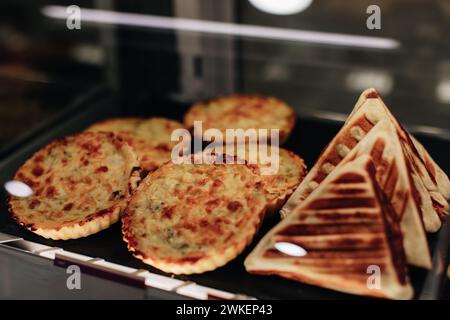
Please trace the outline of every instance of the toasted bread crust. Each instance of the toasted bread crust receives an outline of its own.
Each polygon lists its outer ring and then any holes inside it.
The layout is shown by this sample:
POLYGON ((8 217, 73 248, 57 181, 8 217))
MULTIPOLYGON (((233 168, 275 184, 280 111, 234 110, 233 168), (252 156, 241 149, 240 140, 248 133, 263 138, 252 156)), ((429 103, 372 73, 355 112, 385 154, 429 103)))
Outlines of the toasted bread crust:
POLYGON ((348 293, 395 299, 412 299, 413 292, 407 273, 406 257, 402 244, 402 235, 398 218, 393 208, 379 187, 375 177, 375 168, 369 155, 364 155, 353 162, 341 165, 327 177, 321 185, 298 207, 287 217, 265 235, 245 261, 247 271, 258 274, 274 274, 294 280, 348 293), (381 269, 380 288, 371 288, 368 284, 370 279, 369 268, 375 266, 381 269), (278 243, 287 243, 298 246, 304 250, 304 254, 296 254, 292 251, 279 248, 278 243))
POLYGON ((263 189, 258 175, 248 165, 230 164, 179 164, 167 163, 144 179, 133 195, 122 219, 123 240, 127 242, 129 251, 138 259, 168 273, 183 274, 200 273, 215 269, 236 257, 249 243, 258 229, 265 213, 266 203, 263 189))
POLYGON ((411 165, 409 170, 413 172, 415 183, 420 190, 420 195, 426 207, 422 208, 426 230, 433 233, 438 230, 441 224, 440 220, 446 215, 449 207, 445 198, 450 192, 450 183, 448 178, 432 159, 425 149, 412 135, 408 134, 384 104, 377 92, 373 88, 364 91, 340 131, 324 149, 316 163, 294 193, 281 210, 281 217, 283 218, 310 194, 339 162, 373 129, 376 124, 384 119, 389 120, 395 128, 396 133, 401 142, 406 157, 411 165), (437 216, 429 219, 433 215, 437 216))
MULTIPOLYGON (((231 95, 220 97, 206 101, 195 103, 185 115, 184 120, 185 127, 192 128, 195 121, 202 121, 202 125, 204 131, 210 128, 216 128, 220 130, 226 140, 225 129, 279 129, 279 138, 280 144, 286 141, 295 126, 296 118, 295 113, 291 107, 276 98, 253 95, 231 95)), ((270 141, 270 131, 268 138, 270 141)))
POLYGON ((135 174, 138 163, 136 156, 127 143, 110 133, 101 133, 85 132, 54 141, 35 153, 17 172, 14 179, 24 182, 32 188, 34 194, 27 198, 9 197, 8 204, 11 215, 20 225, 33 232, 46 238, 57 240, 74 239, 87 236, 102 230, 117 222, 122 211, 125 207, 129 196, 130 190, 138 178, 135 174))
POLYGON ((149 119, 139 118, 117 118, 107 119, 92 125, 86 131, 101 132, 112 132, 118 135, 134 149, 139 159, 140 165, 145 171, 152 172, 171 159, 172 148, 178 143, 171 141, 171 135, 174 130, 184 128, 182 124, 176 121, 164 118, 154 117, 149 119))

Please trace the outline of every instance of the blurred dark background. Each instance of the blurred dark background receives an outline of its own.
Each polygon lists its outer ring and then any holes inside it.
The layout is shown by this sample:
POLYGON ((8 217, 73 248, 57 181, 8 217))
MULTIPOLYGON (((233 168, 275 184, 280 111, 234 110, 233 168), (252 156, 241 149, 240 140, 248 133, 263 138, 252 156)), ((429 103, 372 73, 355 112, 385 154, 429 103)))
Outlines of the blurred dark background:
MULTIPOLYGON (((0 0, 0 155, 5 154, 9 147, 37 128, 45 129, 45 124, 69 107, 72 101, 99 87, 134 98, 149 97, 186 103, 230 92, 245 92, 272 95, 291 103, 301 117, 315 117, 341 121, 352 108, 361 91, 368 87, 376 87, 398 118, 413 130, 450 139, 450 1, 426 0, 345 1, 331 0, 284 0, 276 1, 258 0, 210 1, 206 0, 124 1, 103 0, 91 1, 50 1, 0 0), (366 26, 367 6, 377 4, 381 11, 381 30, 369 30, 366 26), (69 14, 65 9, 72 4, 81 7, 81 29, 70 30, 65 22, 69 14)), ((158 113, 159 104, 146 106, 146 114, 158 113)))

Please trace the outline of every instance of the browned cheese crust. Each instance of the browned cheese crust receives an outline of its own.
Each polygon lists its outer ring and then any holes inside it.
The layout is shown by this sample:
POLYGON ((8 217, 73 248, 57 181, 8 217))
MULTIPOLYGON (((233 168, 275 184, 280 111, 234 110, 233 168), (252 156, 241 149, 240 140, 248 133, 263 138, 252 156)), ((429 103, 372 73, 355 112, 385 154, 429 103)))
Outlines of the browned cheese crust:
POLYGON ((279 129, 280 137, 279 135, 280 143, 285 142, 294 128, 296 118, 294 110, 289 106, 276 98, 253 95, 230 95, 194 104, 186 114, 184 118, 185 127, 192 128, 195 121, 202 121, 202 127, 204 131, 210 128, 216 128, 221 131, 225 139, 226 129, 279 129))
POLYGON ((234 155, 246 161, 250 164, 255 166, 259 174, 260 172, 268 203, 267 214, 272 214, 277 212, 301 182, 306 175, 307 169, 303 159, 291 151, 271 145, 265 146, 264 150, 259 150, 263 146, 245 144, 241 145, 224 145, 223 152, 230 155, 234 155), (264 170, 268 171, 272 168, 277 170, 270 174, 262 174, 264 170), (274 163, 278 160, 278 164, 274 163), (250 154, 251 150, 252 156, 250 154))
POLYGON ((90 126, 87 130, 97 132, 102 131, 115 133, 132 146, 138 157, 142 168, 148 172, 152 172, 171 159, 172 148, 177 144, 177 141, 171 141, 171 136, 173 131, 180 128, 184 128, 181 123, 168 119, 155 117, 146 119, 142 118, 122 118, 108 119, 90 126))
POLYGON ((166 272, 178 274, 200 273, 214 269, 225 264, 236 257, 249 243, 258 229, 266 208, 265 196, 259 176, 248 165, 232 164, 179 164, 167 163, 144 179, 130 201, 123 219, 123 238, 128 244, 128 248, 138 259, 166 272))
POLYGON ((106 228, 117 221, 121 212, 125 208, 129 193, 129 189, 136 184, 135 169, 138 164, 136 156, 127 143, 109 133, 100 133, 86 132, 63 138, 49 144, 34 154, 16 173, 14 179, 25 183, 33 189, 33 195, 26 198, 11 196, 9 200, 9 206, 12 217, 22 226, 46 238, 59 239, 72 239, 90 235, 106 228))

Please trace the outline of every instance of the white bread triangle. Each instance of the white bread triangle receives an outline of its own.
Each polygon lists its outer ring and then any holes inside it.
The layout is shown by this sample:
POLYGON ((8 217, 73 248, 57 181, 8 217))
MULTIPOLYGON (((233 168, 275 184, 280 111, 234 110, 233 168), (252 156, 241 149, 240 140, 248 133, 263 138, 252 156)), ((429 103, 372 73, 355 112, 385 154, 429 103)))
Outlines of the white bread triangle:
POLYGON ((403 234, 404 246, 408 263, 413 265, 429 269, 431 268, 431 257, 427 240, 424 224, 430 229, 439 228, 441 224, 440 218, 434 209, 429 194, 423 185, 422 181, 409 163, 402 144, 391 121, 384 119, 377 123, 353 150, 342 160, 340 165, 344 164, 363 155, 371 155, 376 169, 376 178, 381 188, 391 203, 399 217, 403 234))
POLYGON ((412 299, 413 290, 409 282, 401 232, 397 215, 378 185, 375 176, 375 169, 370 156, 363 155, 352 161, 341 165, 328 175, 322 183, 293 212, 267 233, 244 262, 247 271, 258 274, 273 274, 306 283, 348 293, 394 299, 412 299), (380 288, 369 287, 371 275, 369 268, 381 267, 380 288), (279 244, 287 243, 304 250, 305 256, 294 256, 300 252, 287 252, 280 249, 279 244))
MULTIPOLYGON (((423 193, 425 188, 429 193, 433 208, 441 218, 448 210, 448 205, 446 199, 450 193, 450 183, 446 174, 437 165, 432 159, 420 143, 406 132, 400 125, 384 104, 377 92, 373 88, 363 91, 354 108, 341 129, 338 133, 322 152, 316 163, 284 206, 280 213, 283 218, 300 203, 305 199, 318 184, 358 143, 380 120, 387 118, 393 123, 397 133, 415 174, 414 180, 421 179, 423 188, 417 188, 423 193)), ((427 223, 427 231, 433 232, 438 229, 440 225, 429 228, 427 223)))

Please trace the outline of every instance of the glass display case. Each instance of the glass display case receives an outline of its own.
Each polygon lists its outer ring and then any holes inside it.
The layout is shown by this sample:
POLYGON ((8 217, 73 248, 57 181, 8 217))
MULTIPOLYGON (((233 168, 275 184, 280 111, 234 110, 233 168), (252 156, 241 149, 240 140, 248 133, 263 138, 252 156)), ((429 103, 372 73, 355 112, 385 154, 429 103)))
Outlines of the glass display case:
MULTIPOLYGON (((312 167, 320 152, 339 130, 363 89, 375 87, 392 112, 407 129, 418 137, 444 171, 450 172, 450 160, 446 151, 450 146, 450 40, 447 35, 450 27, 450 5, 447 1, 403 0, 382 0, 373 8, 371 1, 303 0, 266 1, 228 0, 117 1, 111 0, 81 1, 21 1, 3 0, 0 4, 0 185, 11 180, 18 167, 38 149, 51 141, 85 129, 96 121, 119 116, 141 117, 162 116, 181 121, 184 113, 193 102, 232 93, 251 93, 277 97, 293 107, 298 118, 297 124, 285 147, 304 157, 308 167, 312 167)), ((358 299, 362 298, 272 276, 267 278, 248 274, 242 263, 259 239, 279 221, 279 217, 267 218, 253 243, 239 257, 219 269, 204 274, 174 277, 133 258, 121 238, 120 223, 104 231, 86 238, 62 241, 44 239, 18 226, 8 213, 6 192, 2 187, 0 205, 0 298, 88 298, 171 299, 182 298, 205 299, 358 299), (64 290, 67 276, 64 268, 77 264, 86 275, 86 291, 64 290)), ((444 222, 442 229, 428 237, 435 261, 431 272, 411 267, 411 277, 416 299, 446 299, 450 297, 449 280, 444 271, 448 264, 449 226, 444 222)))

